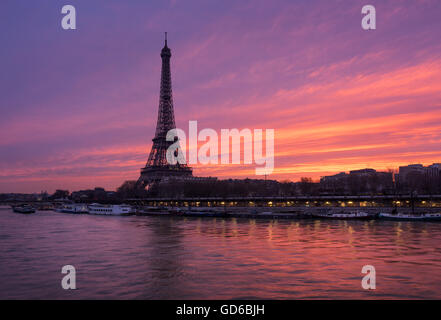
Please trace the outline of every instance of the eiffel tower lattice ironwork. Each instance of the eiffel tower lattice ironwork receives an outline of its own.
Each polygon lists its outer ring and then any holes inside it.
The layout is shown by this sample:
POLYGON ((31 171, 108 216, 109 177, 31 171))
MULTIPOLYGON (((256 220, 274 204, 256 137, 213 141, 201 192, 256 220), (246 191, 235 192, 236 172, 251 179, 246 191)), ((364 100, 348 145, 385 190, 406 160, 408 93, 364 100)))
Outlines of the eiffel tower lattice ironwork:
POLYGON ((170 64, 171 52, 167 45, 167 33, 165 33, 165 44, 161 52, 162 63, 159 107, 155 137, 152 139, 153 143, 146 166, 141 169, 141 174, 138 182, 146 184, 160 180, 165 177, 188 177, 192 176, 192 169, 185 164, 178 164, 173 165, 168 163, 166 156, 167 150, 174 141, 167 141, 166 136, 168 131, 176 128, 174 114, 170 64))

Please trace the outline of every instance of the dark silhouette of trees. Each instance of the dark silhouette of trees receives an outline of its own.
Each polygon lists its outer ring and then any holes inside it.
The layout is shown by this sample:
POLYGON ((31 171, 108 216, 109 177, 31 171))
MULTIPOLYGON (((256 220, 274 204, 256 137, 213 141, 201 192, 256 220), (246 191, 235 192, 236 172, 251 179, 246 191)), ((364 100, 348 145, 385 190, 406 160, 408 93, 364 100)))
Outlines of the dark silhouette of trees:
POLYGON ((68 190, 61 190, 57 189, 49 198, 52 200, 59 199, 64 199, 68 198, 70 194, 68 190))
POLYGON ((138 184, 137 185, 137 181, 133 181, 129 180, 131 181, 125 181, 117 190, 117 194, 118 198, 124 199, 133 198, 141 198, 147 196, 147 191, 138 184))
POLYGON ((393 177, 393 171, 385 172, 356 172, 331 176, 331 179, 323 179, 319 182, 315 182, 309 177, 302 177, 299 182, 267 180, 261 179, 232 179, 220 180, 213 178, 197 178, 191 179, 169 178, 150 185, 145 189, 139 186, 136 181, 126 181, 117 190, 117 199, 140 198, 182 198, 215 197, 219 198, 234 197, 269 197, 331 195, 364 195, 391 194, 407 192, 417 192, 421 194, 435 194, 441 192, 441 180, 440 176, 430 177, 416 173, 411 173, 407 176, 406 185, 402 182, 394 184, 393 177))
POLYGON ((293 194, 294 184, 290 183, 282 183, 272 180, 257 180, 248 179, 238 180, 230 179, 226 180, 208 179, 196 179, 192 180, 176 179, 171 178, 151 185, 146 191, 148 197, 164 197, 169 198, 192 197, 224 197, 235 196, 242 197, 265 196, 288 194, 293 194), (281 187, 283 184, 284 188, 281 187))

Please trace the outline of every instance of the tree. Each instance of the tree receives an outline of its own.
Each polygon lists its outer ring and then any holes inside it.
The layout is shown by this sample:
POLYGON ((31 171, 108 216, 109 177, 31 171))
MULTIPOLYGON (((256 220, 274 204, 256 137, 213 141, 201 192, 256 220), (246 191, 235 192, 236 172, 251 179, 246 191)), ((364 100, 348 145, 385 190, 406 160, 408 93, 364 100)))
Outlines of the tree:
POLYGON ((70 194, 68 190, 61 190, 59 189, 55 191, 55 192, 51 197, 51 199, 63 199, 68 198, 70 194))
POLYGON ((132 198, 138 198, 146 196, 146 192, 145 189, 140 186, 137 182, 138 181, 130 180, 129 181, 125 181, 119 188, 118 186, 117 192, 118 196, 123 199, 132 198))
POLYGON ((302 177, 300 180, 300 185, 299 183, 300 189, 303 195, 309 195, 312 193, 314 184, 312 180, 312 178, 306 177, 302 177))

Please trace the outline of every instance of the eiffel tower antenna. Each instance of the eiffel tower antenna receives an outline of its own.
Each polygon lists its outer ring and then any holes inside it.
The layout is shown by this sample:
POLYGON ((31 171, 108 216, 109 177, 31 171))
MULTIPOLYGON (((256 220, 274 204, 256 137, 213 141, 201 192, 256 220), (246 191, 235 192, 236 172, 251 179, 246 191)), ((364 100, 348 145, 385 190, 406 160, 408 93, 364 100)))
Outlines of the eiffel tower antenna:
POLYGON ((173 165, 168 163, 166 156, 167 150, 175 141, 167 141, 166 136, 169 131, 176 128, 175 122, 172 92, 171 74, 170 65, 171 51, 167 46, 167 32, 165 32, 165 44, 161 51, 162 67, 161 72, 160 97, 158 115, 156 129, 152 147, 145 167, 141 169, 141 174, 138 181, 145 185, 160 180, 165 177, 172 177, 181 176, 192 177, 192 169, 185 164, 178 163, 173 165))

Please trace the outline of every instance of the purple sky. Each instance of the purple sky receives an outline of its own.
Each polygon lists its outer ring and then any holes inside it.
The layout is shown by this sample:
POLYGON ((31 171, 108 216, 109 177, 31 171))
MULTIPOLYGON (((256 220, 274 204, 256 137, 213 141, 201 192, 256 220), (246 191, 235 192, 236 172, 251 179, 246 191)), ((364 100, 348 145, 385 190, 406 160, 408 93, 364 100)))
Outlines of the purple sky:
MULTIPOLYGON (((141 0, 119 1, 46 1, 2 0, 0 6, 0 89, 0 192, 35 192, 60 188, 72 190, 100 186, 115 190, 124 180, 137 179, 141 167, 145 165, 154 133, 159 98, 160 60, 164 31, 168 31, 177 126, 187 130, 189 120, 198 120, 199 128, 271 128, 276 130, 276 166, 272 178, 296 180, 303 175, 317 178, 322 175, 366 167, 384 169, 414 162, 431 163, 441 161, 441 0, 324 1, 149 1, 141 0), (371 3, 377 8, 377 31, 364 31, 361 27, 361 7, 371 3), (77 11, 77 31, 61 29, 61 6, 73 4, 77 11)), ((253 166, 196 166, 195 175, 214 175, 222 177, 255 177, 253 166)))

